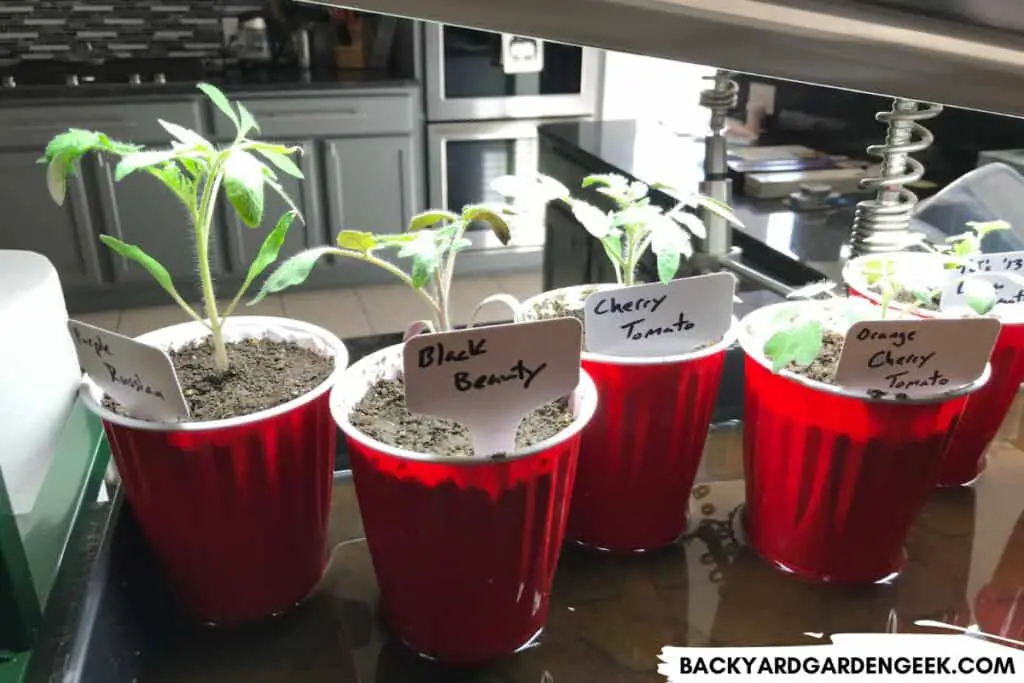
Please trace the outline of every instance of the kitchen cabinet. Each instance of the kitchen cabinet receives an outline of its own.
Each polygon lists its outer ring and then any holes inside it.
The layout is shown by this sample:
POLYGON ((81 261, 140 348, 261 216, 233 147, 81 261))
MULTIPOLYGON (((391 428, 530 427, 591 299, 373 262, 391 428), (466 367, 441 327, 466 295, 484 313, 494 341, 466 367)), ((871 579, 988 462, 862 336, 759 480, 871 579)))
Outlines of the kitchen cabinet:
POLYGON ((65 287, 70 287, 99 283, 102 277, 97 248, 96 231, 90 211, 90 203, 83 176, 79 174, 69 178, 67 196, 64 206, 57 206, 52 200, 46 187, 44 166, 35 164, 40 155, 38 151, 0 151, 0 198, 3 204, 3 216, 0 220, 0 248, 33 251, 45 255, 55 266, 65 287))
MULTIPOLYGON (((281 259, 311 247, 327 244, 331 240, 323 220, 320 174, 318 168, 315 142, 311 139, 300 141, 285 141, 280 143, 302 148, 301 156, 293 156, 305 178, 299 179, 277 171, 278 182, 302 214, 304 221, 294 221, 280 252, 281 259)), ((244 277, 250 264, 266 237, 289 206, 280 195, 269 187, 265 187, 264 220, 258 228, 250 228, 239 218, 231 205, 226 201, 221 203, 221 212, 226 215, 227 234, 232 271, 244 277)))
POLYGON ((328 220, 335 233, 343 229, 377 232, 399 232, 404 230, 411 216, 417 211, 413 143, 412 136, 389 136, 357 138, 333 139, 323 141, 325 153, 325 178, 328 201, 328 220))
MULTIPOLYGON (((109 252, 97 239, 103 233, 139 246, 166 266, 185 299, 197 299, 195 247, 187 211, 159 180, 140 172, 115 183, 113 159, 84 159, 80 174, 71 179, 66 206, 56 207, 48 196, 43 167, 34 163, 52 135, 71 127, 103 131, 115 138, 158 148, 167 146, 168 136, 156 119, 165 119, 192 129, 219 144, 229 144, 235 133, 229 121, 204 99, 194 96, 134 97, 126 92, 123 96, 93 96, 83 100, 33 101, 0 106, 0 196, 5 202, 5 218, 0 224, 0 248, 30 249, 47 255, 58 269, 71 313, 167 303, 166 295, 142 268, 109 252)), ((264 91, 254 94, 227 93, 232 100, 241 100, 263 127, 258 138, 302 147, 302 156, 295 159, 305 176, 299 180, 278 172, 279 181, 306 219, 293 225, 280 254, 284 257, 310 247, 331 244, 340 228, 399 232, 421 207, 423 189, 421 110, 417 86, 380 86, 363 89, 264 91)), ((255 229, 244 226, 221 194, 210 243, 212 271, 226 291, 241 284, 253 256, 288 205, 271 190, 266 193, 263 225, 255 229)), ((328 259, 310 278, 311 285, 350 284, 383 281, 386 275, 371 268, 334 268, 328 259)))

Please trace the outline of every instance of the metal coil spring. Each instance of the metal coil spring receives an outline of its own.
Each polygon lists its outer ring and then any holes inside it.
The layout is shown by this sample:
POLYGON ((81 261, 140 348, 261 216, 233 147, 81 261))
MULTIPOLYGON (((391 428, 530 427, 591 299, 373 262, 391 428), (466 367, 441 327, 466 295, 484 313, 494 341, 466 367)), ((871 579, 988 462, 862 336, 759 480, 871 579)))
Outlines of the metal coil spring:
POLYGON ((723 131, 725 127, 725 122, 728 112, 737 106, 739 91, 738 83, 731 78, 732 74, 728 71, 718 70, 714 76, 705 76, 704 80, 713 81, 713 87, 703 90, 700 94, 700 106, 707 108, 711 111, 711 121, 710 128, 717 133, 723 131))
POLYGON ((852 256, 897 251, 909 244, 909 228, 918 197, 904 186, 918 181, 924 176, 923 164, 908 155, 926 150, 934 141, 933 134, 918 122, 933 118, 943 111, 941 105, 919 103, 915 101, 895 99, 891 111, 876 113, 876 121, 889 124, 885 144, 868 146, 867 153, 881 159, 880 176, 862 179, 860 187, 877 189, 876 198, 857 203, 851 238, 852 256))

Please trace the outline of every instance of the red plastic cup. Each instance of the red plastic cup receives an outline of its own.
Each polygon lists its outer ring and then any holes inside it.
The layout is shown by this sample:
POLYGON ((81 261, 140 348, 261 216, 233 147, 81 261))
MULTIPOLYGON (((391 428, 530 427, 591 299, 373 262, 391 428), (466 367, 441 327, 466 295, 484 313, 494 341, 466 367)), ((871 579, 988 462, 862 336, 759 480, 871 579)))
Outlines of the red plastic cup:
POLYGON ((689 497, 701 458, 715 405, 727 349, 735 339, 731 332, 720 344, 692 353, 660 358, 620 358, 590 353, 583 354, 583 367, 593 379, 600 397, 595 418, 584 428, 574 495, 568 523, 567 538, 581 545, 616 552, 647 551, 671 544, 686 532, 689 497))
MULTIPOLYGON (((639 552, 661 548, 677 540, 686 531, 689 495, 701 460, 715 405, 727 348, 736 340, 733 330, 718 344, 696 352, 656 358, 629 358, 584 352, 583 369, 592 376, 600 398, 595 416, 583 431, 580 460, 566 534, 568 540, 591 548, 615 552, 639 552)), ((528 311, 555 294, 580 303, 591 291, 616 287, 612 285, 583 285, 554 290, 528 299, 522 306, 528 311)))
POLYGON ((574 422, 564 431, 547 441, 502 459, 439 457, 390 447, 359 432, 347 419, 352 409, 376 381, 399 376, 402 366, 402 345, 394 345, 354 363, 331 396, 332 413, 347 440, 358 503, 375 572, 380 587, 382 612, 393 633, 414 652, 445 662, 462 664, 486 662, 515 652, 532 641, 546 623, 552 584, 559 558, 578 457, 581 431, 594 414, 598 394, 585 371, 573 396, 574 422))
POLYGON ((789 302, 765 307, 750 314, 740 322, 739 339, 745 353, 744 462, 746 490, 745 522, 748 539, 755 550, 771 565, 812 581, 868 584, 899 573, 905 561, 903 545, 913 522, 938 479, 942 458, 969 394, 988 382, 990 367, 977 382, 945 395, 926 400, 871 399, 868 394, 812 381, 785 371, 775 375, 762 350, 772 320, 786 307, 849 305, 844 299, 833 302, 789 302))
MULTIPOLYGON (((271 317, 231 317, 224 328, 227 340, 269 336, 287 338, 334 357, 336 372, 314 390, 281 406, 242 417, 216 421, 163 424, 126 418, 101 407, 102 391, 88 379, 81 393, 84 404, 103 420, 125 496, 141 529, 187 611, 202 622, 229 626, 286 611, 304 599, 318 583, 325 568, 328 519, 333 481, 336 429, 330 414, 328 389, 344 374, 349 358, 344 344, 330 332, 303 322, 271 317)), ((207 328, 193 322, 159 329, 137 338, 166 350, 209 335, 207 328)))
MULTIPOLYGON (((1010 409, 1024 379, 1024 321, 1004 321, 990 359, 992 373, 990 381, 969 398, 953 438, 948 448, 938 481, 938 486, 949 487, 969 485, 981 475, 985 465, 985 455, 1010 409)), ((864 256, 848 262, 844 268, 843 276, 851 295, 880 303, 878 295, 870 291, 861 275, 864 256)), ((926 253, 902 253, 885 256, 895 260, 897 268, 920 269, 925 262, 934 267, 938 256, 926 253)), ((893 305, 898 309, 919 317, 939 317, 938 312, 893 305)))

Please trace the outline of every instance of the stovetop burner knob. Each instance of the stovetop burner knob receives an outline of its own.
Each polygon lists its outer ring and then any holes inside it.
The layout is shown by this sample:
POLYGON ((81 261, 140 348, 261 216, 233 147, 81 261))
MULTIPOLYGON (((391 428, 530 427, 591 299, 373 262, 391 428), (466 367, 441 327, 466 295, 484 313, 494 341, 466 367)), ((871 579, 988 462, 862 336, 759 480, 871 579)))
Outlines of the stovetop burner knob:
POLYGON ((166 74, 162 73, 156 73, 153 79, 153 82, 158 85, 165 85, 167 82, 166 74))
POLYGON ((79 85, 79 78, 77 74, 70 74, 66 76, 66 85, 74 87, 79 85))
POLYGON ((12 88, 16 87, 16 82, 14 76, 4 76, 2 84, 4 88, 12 88))
POLYGON ((129 85, 137 85, 141 84, 141 76, 137 73, 130 75, 129 80, 129 85))

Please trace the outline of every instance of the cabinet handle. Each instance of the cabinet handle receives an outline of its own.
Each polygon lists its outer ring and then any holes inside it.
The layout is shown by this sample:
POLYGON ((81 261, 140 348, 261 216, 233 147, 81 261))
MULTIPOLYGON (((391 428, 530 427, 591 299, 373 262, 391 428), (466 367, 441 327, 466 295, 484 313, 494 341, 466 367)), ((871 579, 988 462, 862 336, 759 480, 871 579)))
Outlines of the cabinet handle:
MULTIPOLYGON (((136 123, 119 119, 101 119, 99 120, 91 120, 80 127, 91 129, 100 129, 109 127, 120 126, 130 128, 138 127, 136 123)), ((61 128, 61 124, 31 122, 24 120, 15 120, 12 125, 13 128, 20 130, 43 131, 52 131, 56 128, 61 128)))
POLYGON ((307 113, 267 114, 263 114, 259 117, 264 120, 300 119, 298 120, 319 119, 336 120, 340 118, 345 119, 364 119, 368 118, 367 113, 354 109, 327 112, 307 113))

